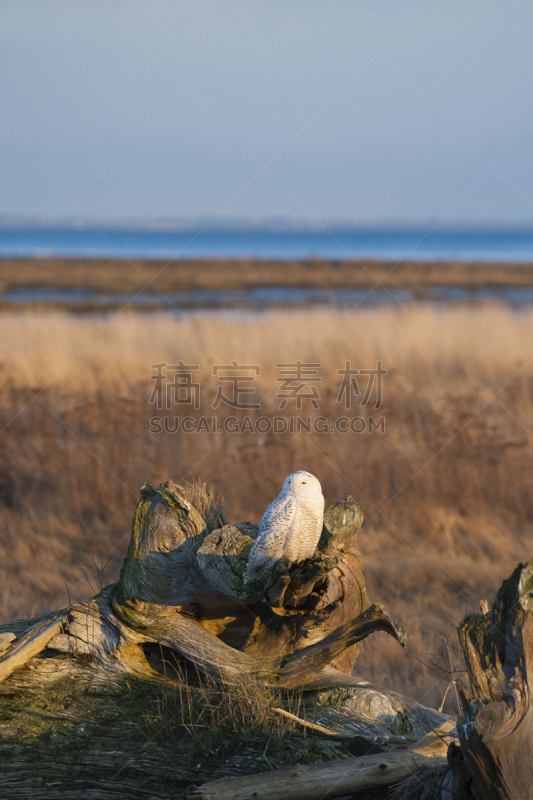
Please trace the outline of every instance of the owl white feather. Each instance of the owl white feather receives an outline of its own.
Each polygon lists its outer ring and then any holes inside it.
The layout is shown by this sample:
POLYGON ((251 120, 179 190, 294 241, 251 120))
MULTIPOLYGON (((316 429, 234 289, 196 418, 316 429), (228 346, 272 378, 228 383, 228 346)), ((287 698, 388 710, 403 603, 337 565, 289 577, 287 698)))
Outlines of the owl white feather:
POLYGON ((245 587, 254 582, 265 580, 270 569, 277 560, 282 559, 294 562, 300 562, 312 556, 318 543, 323 526, 324 508, 325 503, 320 483, 314 475, 304 471, 296 471, 285 479, 281 493, 269 506, 262 518, 257 537, 252 547, 244 576, 245 587))

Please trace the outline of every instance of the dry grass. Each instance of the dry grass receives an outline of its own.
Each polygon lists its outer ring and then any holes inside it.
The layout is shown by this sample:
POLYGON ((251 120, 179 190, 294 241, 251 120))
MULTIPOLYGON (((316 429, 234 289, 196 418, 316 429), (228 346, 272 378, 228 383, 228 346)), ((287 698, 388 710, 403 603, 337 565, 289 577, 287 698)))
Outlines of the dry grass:
MULTIPOLYGON (((15 781, 22 760, 29 798, 35 796, 28 759, 34 764, 54 763, 54 782, 66 797, 74 796, 75 787, 96 782, 94 764, 98 765, 96 781, 121 797, 140 796, 185 798, 187 787, 226 776, 257 773, 296 764, 309 764, 350 757, 349 740, 326 736, 311 730, 275 711, 279 706, 300 717, 313 710, 312 700, 304 708, 302 691, 280 691, 250 683, 236 687, 185 673, 170 653, 165 653, 166 676, 142 680, 130 675, 126 681, 105 687, 92 680, 72 680, 64 677, 28 692, 17 691, 7 682, 0 685, 0 723, 2 727, 2 745, 0 749, 1 779, 7 787, 10 776, 15 781), (154 795, 154 775, 157 775, 157 795, 154 795)), ((42 785, 43 777, 32 775, 36 786, 42 785)))
MULTIPOLYGON (((359 538, 371 599, 383 603, 406 624, 411 638, 406 653, 381 633, 366 643, 357 671, 368 679, 399 689, 429 704, 439 704, 449 680, 450 661, 458 664, 452 623, 485 596, 490 599, 516 561, 530 558, 533 512, 531 430, 533 419, 533 366, 530 362, 533 318, 492 305, 483 309, 412 307, 401 311, 357 309, 344 317, 329 311, 271 313, 261 316, 196 314, 185 319, 137 314, 104 317, 38 313, 0 314, 0 420, 3 459, 0 465, 1 587, 0 614, 3 621, 67 603, 67 585, 72 601, 86 596, 102 581, 116 578, 129 538, 129 525, 141 484, 199 478, 212 484, 230 520, 258 520, 287 473, 306 468, 319 476, 328 503, 352 493, 362 504, 367 520, 359 538), (332 419, 346 412, 337 405, 338 371, 348 359, 356 367, 372 367, 378 358, 389 371, 384 383, 385 434, 284 435, 150 434, 150 364, 178 359, 201 366, 202 412, 207 416, 279 416, 275 363, 299 360, 323 362, 320 413, 332 419), (234 360, 263 367, 257 386, 262 411, 243 412, 211 407, 216 387, 210 366, 234 360)), ((453 711, 454 699, 450 691, 447 708, 453 711)), ((368 408, 347 413, 368 415, 368 408)))
POLYGON ((180 487, 182 496, 191 503, 200 514, 208 529, 219 527, 220 523, 219 517, 223 504, 223 498, 214 494, 213 489, 200 479, 192 479, 188 480, 180 487))
POLYGON ((223 290, 244 289, 260 286, 285 286, 323 288, 372 288, 379 282, 391 288, 421 288, 432 286, 467 286, 473 288, 489 286, 533 286, 533 264, 447 262, 383 262, 372 259, 331 261, 320 259, 285 261, 271 261, 259 259, 207 259, 189 260, 72 259, 44 258, 7 260, 0 261, 0 291, 17 287, 90 288, 102 293, 136 293, 142 290, 168 292, 185 292, 195 289, 223 290))
POLYGON ((224 775, 248 774, 282 768, 295 763, 308 764, 351 757, 347 741, 319 734, 275 711, 281 705, 293 715, 306 716, 302 690, 281 692, 246 681, 236 690, 234 686, 195 676, 193 681, 178 667, 168 662, 170 680, 151 684, 145 681, 129 682, 127 691, 117 700, 116 708, 127 718, 133 718, 136 724, 133 735, 140 741, 146 740, 162 745, 174 744, 174 752, 180 752, 178 776, 189 783, 214 780, 224 775))

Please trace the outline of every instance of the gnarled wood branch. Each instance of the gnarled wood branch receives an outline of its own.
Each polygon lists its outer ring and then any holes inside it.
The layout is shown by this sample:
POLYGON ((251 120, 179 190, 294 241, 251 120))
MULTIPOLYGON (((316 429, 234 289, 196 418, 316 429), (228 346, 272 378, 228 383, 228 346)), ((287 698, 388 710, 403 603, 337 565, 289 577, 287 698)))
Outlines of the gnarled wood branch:
POLYGON ((0 659, 0 682, 6 679, 16 670, 28 663, 32 658, 43 650, 54 636, 60 632, 66 620, 65 615, 59 614, 48 620, 39 622, 29 628, 20 639, 13 644, 16 638, 13 632, 4 636, 12 645, 0 659))
POLYGON ((471 786, 472 793, 479 800, 528 800, 532 797, 533 777, 533 712, 531 702, 533 686, 533 560, 525 564, 520 564, 503 584, 498 593, 493 607, 485 613, 467 615, 459 627, 459 635, 467 666, 470 688, 460 687, 462 714, 458 724, 460 751, 455 747, 449 754, 456 785, 471 786))

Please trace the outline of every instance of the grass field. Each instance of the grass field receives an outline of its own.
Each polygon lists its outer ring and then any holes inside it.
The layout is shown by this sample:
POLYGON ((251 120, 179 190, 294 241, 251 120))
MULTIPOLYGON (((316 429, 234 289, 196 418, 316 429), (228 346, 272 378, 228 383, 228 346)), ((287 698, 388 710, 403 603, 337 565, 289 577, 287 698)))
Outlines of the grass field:
POLYGON ((380 284, 392 289, 420 289, 437 286, 459 286, 473 289, 487 287, 533 287, 533 264, 494 263, 395 261, 381 261, 370 259, 328 261, 323 259, 272 261, 257 259, 140 260, 136 259, 62 259, 49 258, 6 260, 0 261, 0 292, 18 288, 46 288, 50 289, 73 288, 92 289, 98 293, 137 294, 145 289, 158 292, 187 292, 195 289, 224 290, 244 290, 256 287, 292 287, 322 289, 362 288, 368 290, 380 284))
MULTIPOLYGON (((0 615, 3 621, 78 601, 117 577, 129 538, 129 526, 141 484, 201 476, 222 495, 229 520, 258 520, 290 471, 304 468, 318 475, 328 504, 351 493, 363 506, 366 522, 359 536, 371 601, 380 601, 407 626, 410 637, 406 652, 380 633, 365 644, 356 672, 373 681, 403 691, 427 704, 439 705, 449 680, 450 659, 459 667, 453 623, 483 598, 490 599, 515 563, 532 557, 533 488, 530 434, 533 417, 533 317, 495 305, 478 309, 454 308, 439 311, 423 306, 367 311, 359 309, 345 316, 331 311, 174 316, 130 313, 116 316, 75 315, 59 312, 1 313, 0 318, 0 435, 3 458, 0 463, 0 615), (340 415, 385 417, 385 432, 318 434, 150 433, 150 419, 159 412, 148 402, 153 387, 150 364, 180 361, 200 365, 201 409, 190 416, 253 418, 293 413, 336 419, 340 415), (319 409, 279 410, 276 363, 298 361, 322 363, 319 409), (262 409, 250 411, 211 407, 218 387, 211 367, 232 362, 262 366, 253 399, 262 409), (336 400, 345 360, 360 368, 372 368, 380 359, 385 369, 382 406, 346 409, 336 400)), ((185 413, 180 405, 170 416, 185 413)), ((453 711, 452 692, 446 707, 453 711)))

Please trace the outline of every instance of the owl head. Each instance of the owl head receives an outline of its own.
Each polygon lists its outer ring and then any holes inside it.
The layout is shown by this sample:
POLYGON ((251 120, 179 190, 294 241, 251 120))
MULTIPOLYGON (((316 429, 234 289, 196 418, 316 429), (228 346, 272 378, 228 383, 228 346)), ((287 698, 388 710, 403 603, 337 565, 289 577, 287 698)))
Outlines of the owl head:
POLYGON ((283 493, 300 494, 317 494, 321 495, 322 493, 321 485, 318 479, 310 473, 301 470, 292 473, 285 479, 283 487, 283 493))

